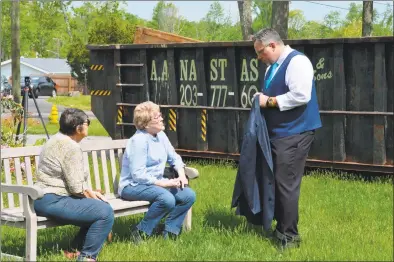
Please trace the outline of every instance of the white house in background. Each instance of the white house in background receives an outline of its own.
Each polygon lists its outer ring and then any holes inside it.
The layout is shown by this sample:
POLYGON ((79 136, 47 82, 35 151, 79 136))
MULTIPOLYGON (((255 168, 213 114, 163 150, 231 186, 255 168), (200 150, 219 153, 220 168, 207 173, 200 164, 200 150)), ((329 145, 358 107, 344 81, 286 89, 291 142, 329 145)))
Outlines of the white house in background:
MULTIPOLYGON (((77 80, 71 76, 71 68, 67 63, 66 59, 50 58, 27 58, 21 57, 20 62, 20 73, 21 77, 37 75, 50 77, 56 84, 57 94, 68 94, 72 91, 83 91, 83 86, 79 85, 77 80)), ((9 83, 12 84, 12 60, 8 60, 1 63, 1 75, 8 79, 9 83)))
MULTIPOLYGON (((39 75, 71 75, 71 68, 67 63, 66 59, 50 58, 25 58, 21 57, 20 62, 20 76, 39 75)), ((12 59, 5 61, 1 63, 1 75, 4 75, 8 80, 12 75, 12 59)))

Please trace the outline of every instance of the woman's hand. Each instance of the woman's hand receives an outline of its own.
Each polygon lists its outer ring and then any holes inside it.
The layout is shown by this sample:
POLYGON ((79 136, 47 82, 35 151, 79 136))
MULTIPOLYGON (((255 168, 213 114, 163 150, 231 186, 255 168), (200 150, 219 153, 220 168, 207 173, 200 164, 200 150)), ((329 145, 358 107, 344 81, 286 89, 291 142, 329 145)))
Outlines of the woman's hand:
POLYGON ((181 183, 179 179, 171 179, 167 181, 168 183, 168 187, 175 188, 179 188, 181 185, 181 183))
POLYGON ((181 183, 181 187, 182 189, 186 186, 188 186, 189 182, 187 178, 184 176, 180 178, 179 179, 181 183))
POLYGON ((101 200, 108 203, 108 201, 100 192, 94 191, 90 189, 86 189, 83 193, 83 195, 87 198, 91 198, 99 200, 101 200))
POLYGON ((168 180, 158 180, 155 184, 155 185, 166 188, 179 188, 180 186, 180 180, 178 179, 170 179, 168 180))
POLYGON ((185 174, 185 170, 186 169, 182 168, 177 171, 178 173, 179 178, 178 176, 178 178, 180 182, 180 188, 183 189, 186 185, 187 187, 189 182, 185 174))
POLYGON ((101 192, 95 191, 97 192, 93 192, 96 194, 97 198, 103 201, 108 203, 108 201, 105 197, 101 192))

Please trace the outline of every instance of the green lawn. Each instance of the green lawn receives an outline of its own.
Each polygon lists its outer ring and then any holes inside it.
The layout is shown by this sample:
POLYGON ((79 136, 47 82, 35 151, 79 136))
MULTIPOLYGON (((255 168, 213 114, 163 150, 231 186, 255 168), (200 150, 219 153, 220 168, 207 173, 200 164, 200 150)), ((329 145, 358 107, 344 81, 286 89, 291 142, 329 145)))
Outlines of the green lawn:
MULTIPOLYGON (((92 119, 89 128, 89 136, 109 136, 109 134, 108 133, 97 119, 92 119)), ((40 121, 35 123, 37 124, 32 125, 28 125, 28 128, 27 133, 30 134, 44 134, 45 136, 45 131, 43 126, 40 121)), ((59 124, 53 124, 49 123, 45 125, 47 130, 50 135, 53 134, 57 133, 59 129, 59 124)))
MULTIPOLYGON (((109 136, 109 134, 108 133, 97 119, 92 119, 89 128, 89 136, 109 136)), ((40 120, 34 119, 28 119, 27 128, 27 134, 41 134, 45 135, 45 130, 40 120)), ((47 130, 49 135, 51 135, 56 134, 59 130, 59 124, 46 123, 45 126, 47 130)), ((10 128, 7 124, 7 120, 2 120, 2 124, 4 125, 4 130, 8 132, 10 128)), ((23 121, 20 129, 20 133, 22 133, 24 129, 23 121)), ((16 133, 17 126, 13 127, 16 133)))
MULTIPOLYGON (((114 227, 114 238, 112 243, 106 243, 99 257, 103 261, 123 261, 204 260, 274 260, 278 261, 297 260, 375 260, 380 261, 393 259, 393 191, 392 182, 367 182, 358 180, 341 178, 333 173, 315 171, 304 177, 301 192, 299 229, 303 239, 302 248, 279 253, 270 242, 246 226, 244 218, 236 216, 230 206, 236 171, 234 166, 227 164, 202 164, 190 163, 200 170, 200 177, 190 183, 197 193, 197 200, 193 209, 192 231, 184 233, 177 242, 166 241, 156 236, 140 246, 135 246, 129 241, 128 234, 129 227, 140 220, 143 215, 117 218, 114 227)), ((63 226, 39 231, 38 248, 39 260, 66 260, 61 253, 76 232, 76 226, 63 226)), ((5 227, 1 233, 2 251, 24 255, 24 230, 5 227)))
POLYGON ((53 103, 67 107, 78 108, 82 110, 91 110, 91 99, 90 95, 81 95, 77 97, 59 96, 52 98, 52 97, 47 99, 48 102, 53 103))

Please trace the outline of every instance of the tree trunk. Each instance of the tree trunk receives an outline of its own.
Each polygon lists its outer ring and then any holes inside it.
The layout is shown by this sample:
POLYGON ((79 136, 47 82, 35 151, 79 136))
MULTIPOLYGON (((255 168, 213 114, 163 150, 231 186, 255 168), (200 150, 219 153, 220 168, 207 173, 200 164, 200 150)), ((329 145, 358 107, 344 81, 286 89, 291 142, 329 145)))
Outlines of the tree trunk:
POLYGON ((244 0, 242 1, 238 1, 238 5, 240 18, 241 29, 243 37, 243 40, 249 40, 249 36, 253 34, 252 27, 252 17, 251 10, 252 12, 251 0, 244 0))
POLYGON ((287 39, 288 37, 288 26, 289 6, 289 2, 287 1, 273 1, 272 4, 272 10, 271 27, 278 32, 281 38, 283 39, 287 39))
POLYGON ((71 40, 72 38, 72 36, 70 24, 67 14, 65 4, 64 5, 63 1, 59 1, 60 3, 61 9, 63 14, 67 29, 67 32, 70 38, 71 40))
POLYGON ((362 19, 363 17, 362 26, 362 36, 364 37, 368 36, 372 36, 372 30, 373 12, 373 1, 363 1, 363 14, 362 19))
POLYGON ((20 103, 21 101, 20 70, 20 4, 19 0, 13 0, 12 3, 11 29, 12 37, 11 54, 12 52, 12 92, 14 99, 15 103, 20 103))

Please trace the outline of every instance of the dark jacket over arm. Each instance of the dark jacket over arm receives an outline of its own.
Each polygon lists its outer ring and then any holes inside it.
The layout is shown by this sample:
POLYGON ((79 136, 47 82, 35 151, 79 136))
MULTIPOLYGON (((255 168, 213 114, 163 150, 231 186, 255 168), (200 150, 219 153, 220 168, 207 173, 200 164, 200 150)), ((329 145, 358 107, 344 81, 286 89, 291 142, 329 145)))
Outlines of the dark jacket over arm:
POLYGON ((275 187, 273 169, 273 165, 270 142, 267 128, 264 116, 260 112, 265 109, 260 108, 258 95, 256 96, 252 106, 243 139, 237 175, 234 187, 232 202, 232 208, 236 207, 236 214, 245 216, 248 221, 255 225, 263 225, 264 230, 270 229, 274 214, 275 192, 275 187))

